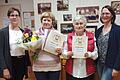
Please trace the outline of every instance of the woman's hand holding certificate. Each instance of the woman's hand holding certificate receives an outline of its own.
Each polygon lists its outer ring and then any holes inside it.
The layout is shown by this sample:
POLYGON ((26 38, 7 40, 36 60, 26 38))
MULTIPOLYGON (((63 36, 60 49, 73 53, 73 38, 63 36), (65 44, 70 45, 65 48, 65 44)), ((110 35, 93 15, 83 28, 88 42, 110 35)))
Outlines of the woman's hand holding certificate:
POLYGON ((51 30, 47 37, 45 42, 43 46, 43 50, 56 55, 59 53, 56 53, 56 48, 59 48, 57 47, 62 48, 63 44, 63 43, 65 40, 65 36, 57 31, 55 30, 51 30))

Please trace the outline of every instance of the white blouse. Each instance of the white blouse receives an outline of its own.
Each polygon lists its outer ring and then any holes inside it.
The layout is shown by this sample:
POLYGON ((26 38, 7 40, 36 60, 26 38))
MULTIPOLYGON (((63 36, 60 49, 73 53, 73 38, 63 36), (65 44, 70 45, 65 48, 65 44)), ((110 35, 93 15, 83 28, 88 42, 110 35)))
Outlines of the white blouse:
POLYGON ((19 44, 22 43, 23 34, 21 30, 13 30, 9 29, 9 38, 10 48, 10 52, 11 56, 18 56, 25 55, 24 50, 25 49, 19 48, 19 44))

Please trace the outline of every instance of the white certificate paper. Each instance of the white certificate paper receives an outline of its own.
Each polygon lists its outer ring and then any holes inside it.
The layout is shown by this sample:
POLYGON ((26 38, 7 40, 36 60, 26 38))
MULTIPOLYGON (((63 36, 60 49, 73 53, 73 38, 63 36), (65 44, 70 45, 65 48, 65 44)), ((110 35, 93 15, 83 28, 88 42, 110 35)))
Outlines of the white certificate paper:
POLYGON ((84 54, 87 52, 88 38, 87 36, 73 36, 72 43, 72 50, 73 54, 72 58, 84 58, 84 54))
POLYGON ((65 36, 57 31, 55 30, 51 30, 47 37, 43 47, 43 50, 56 55, 58 54, 55 52, 56 47, 57 48, 62 48, 64 40, 65 40, 65 36))

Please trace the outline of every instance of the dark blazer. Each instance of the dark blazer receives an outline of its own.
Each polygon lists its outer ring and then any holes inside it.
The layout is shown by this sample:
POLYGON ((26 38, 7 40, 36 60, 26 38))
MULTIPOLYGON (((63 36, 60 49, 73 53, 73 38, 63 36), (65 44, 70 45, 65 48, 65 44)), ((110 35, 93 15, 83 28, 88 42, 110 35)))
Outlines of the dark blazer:
MULTIPOLYGON (((106 66, 113 69, 120 70, 120 26, 116 25, 117 24, 112 24, 112 26, 109 36, 108 43, 108 47, 105 61, 105 66, 106 66)), ((96 31, 95 35, 96 39, 96 43, 98 43, 98 38, 100 34, 102 31, 103 26, 102 26, 96 31)), ((99 53, 99 47, 98 49, 98 55, 99 53)), ((99 61, 99 56, 98 59, 99 61)), ((98 44, 97 45, 98 47, 98 44)))
MULTIPOLYGON (((2 77, 3 73, 3 69, 8 68, 10 71, 10 75, 12 72, 12 67, 11 58, 10 51, 9 38, 9 28, 7 25, 7 27, 0 29, 0 77, 2 77)), ((26 56, 25 54, 26 60, 26 66, 30 66, 31 65, 28 53, 28 51, 25 51, 26 56)), ((19 29, 23 31, 22 32, 24 31, 21 29, 19 29)))

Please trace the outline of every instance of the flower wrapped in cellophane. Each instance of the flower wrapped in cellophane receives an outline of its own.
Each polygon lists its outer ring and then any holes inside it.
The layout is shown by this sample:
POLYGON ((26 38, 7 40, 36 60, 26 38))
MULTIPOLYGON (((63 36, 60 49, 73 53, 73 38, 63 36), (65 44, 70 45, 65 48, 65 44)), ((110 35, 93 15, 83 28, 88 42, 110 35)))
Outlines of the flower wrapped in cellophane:
POLYGON ((25 45, 25 46, 29 48, 34 49, 34 50, 40 47, 41 47, 41 42, 42 40, 40 36, 37 40, 37 37, 33 36, 32 35, 31 41, 23 44, 25 45))
MULTIPOLYGON (((36 51, 37 50, 42 46, 42 36, 39 36, 38 33, 37 34, 34 30, 33 32, 31 32, 27 33, 29 32, 25 33, 27 32, 23 33, 23 39, 21 42, 19 39, 18 43, 20 44, 17 45, 20 49, 29 50, 31 49, 36 51)), ((32 57, 33 60, 37 60, 38 59, 38 55, 36 52, 32 57)))
POLYGON ((30 33, 24 33, 23 36, 23 43, 19 44, 19 47, 27 49, 32 48, 32 49, 36 49, 40 47, 41 46, 41 42, 42 40, 41 36, 37 36, 39 35, 34 31, 30 33))
POLYGON ((40 47, 41 45, 41 39, 42 41, 41 36, 37 36, 39 35, 34 31, 33 32, 27 33, 23 33, 23 38, 19 40, 17 40, 17 47, 22 48, 26 50, 28 50, 30 48, 34 48, 35 49, 40 47))

